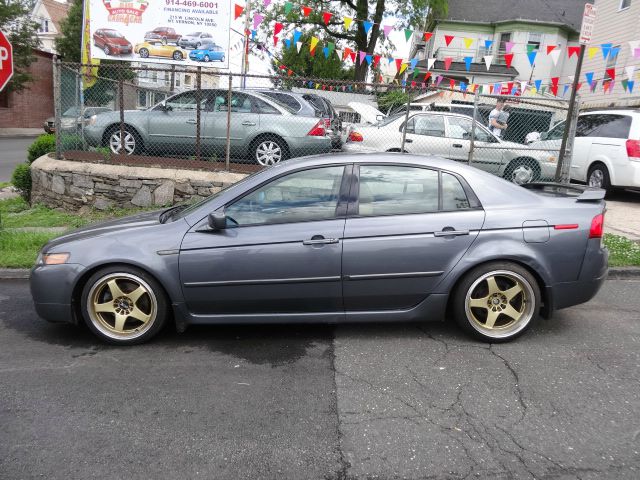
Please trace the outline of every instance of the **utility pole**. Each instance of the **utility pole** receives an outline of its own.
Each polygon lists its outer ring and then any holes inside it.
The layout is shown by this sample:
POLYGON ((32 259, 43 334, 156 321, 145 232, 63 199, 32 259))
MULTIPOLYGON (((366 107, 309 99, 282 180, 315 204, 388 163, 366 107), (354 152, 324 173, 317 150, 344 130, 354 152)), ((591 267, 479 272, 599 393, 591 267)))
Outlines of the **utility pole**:
POLYGON ((246 5, 245 11, 244 34, 244 45, 242 59, 241 72, 242 76, 241 81, 241 88, 244 89, 246 88, 246 75, 248 71, 249 53, 249 37, 250 33, 249 26, 249 14, 251 7, 251 0, 247 0, 246 5))

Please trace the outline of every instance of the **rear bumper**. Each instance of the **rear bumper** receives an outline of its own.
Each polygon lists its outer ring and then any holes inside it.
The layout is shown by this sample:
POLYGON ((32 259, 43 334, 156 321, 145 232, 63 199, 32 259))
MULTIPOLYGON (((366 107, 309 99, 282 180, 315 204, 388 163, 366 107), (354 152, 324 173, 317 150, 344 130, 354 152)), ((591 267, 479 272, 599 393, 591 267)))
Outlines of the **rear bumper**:
POLYGON ((307 137, 291 137, 286 139, 290 151, 291 157, 298 157, 319 154, 329 153, 332 148, 332 141, 330 137, 314 137, 311 136, 307 137))

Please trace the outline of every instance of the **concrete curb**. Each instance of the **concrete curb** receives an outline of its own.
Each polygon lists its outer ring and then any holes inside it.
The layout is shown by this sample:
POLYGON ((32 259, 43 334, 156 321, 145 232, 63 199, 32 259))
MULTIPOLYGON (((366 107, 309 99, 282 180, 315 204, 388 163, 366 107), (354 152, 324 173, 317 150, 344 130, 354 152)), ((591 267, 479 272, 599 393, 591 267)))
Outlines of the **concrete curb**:
MULTIPOLYGON (((608 279, 616 280, 625 279, 640 279, 640 267, 615 267, 609 269, 608 279)), ((0 279, 28 279, 30 275, 30 269, 4 269, 0 268, 0 279)))

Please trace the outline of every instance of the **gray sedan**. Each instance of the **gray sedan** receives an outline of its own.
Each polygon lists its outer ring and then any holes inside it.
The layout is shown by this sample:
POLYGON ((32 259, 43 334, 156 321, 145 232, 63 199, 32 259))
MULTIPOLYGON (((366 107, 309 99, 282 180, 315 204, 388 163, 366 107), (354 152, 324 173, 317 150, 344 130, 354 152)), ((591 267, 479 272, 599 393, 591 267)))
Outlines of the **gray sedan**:
POLYGON ((263 170, 197 204, 143 214, 85 228, 53 240, 44 247, 31 274, 31 289, 37 312, 48 321, 84 323, 104 341, 124 345, 148 341, 169 321, 181 332, 190 324, 305 322, 442 321, 448 312, 466 331, 488 342, 505 341, 519 336, 541 316, 550 316, 554 310, 589 301, 606 278, 608 253, 602 245, 604 205, 602 190, 543 184, 526 189, 476 169, 440 158, 385 153, 381 154, 320 156, 291 161, 263 170))
POLYGON ((92 146, 108 146, 113 153, 138 154, 146 151, 164 156, 181 155, 194 155, 197 130, 197 103, 201 104, 201 124, 200 135, 202 151, 207 155, 223 155, 226 147, 228 116, 230 108, 230 144, 232 157, 248 157, 262 166, 271 165, 287 158, 329 152, 331 148, 331 140, 327 135, 327 129, 323 119, 297 116, 290 108, 258 93, 246 92, 233 92, 229 103, 228 90, 204 89, 198 94, 195 90, 183 92, 173 96, 148 110, 124 112, 124 132, 121 139, 120 122, 120 111, 94 116, 84 130, 86 142, 92 146))

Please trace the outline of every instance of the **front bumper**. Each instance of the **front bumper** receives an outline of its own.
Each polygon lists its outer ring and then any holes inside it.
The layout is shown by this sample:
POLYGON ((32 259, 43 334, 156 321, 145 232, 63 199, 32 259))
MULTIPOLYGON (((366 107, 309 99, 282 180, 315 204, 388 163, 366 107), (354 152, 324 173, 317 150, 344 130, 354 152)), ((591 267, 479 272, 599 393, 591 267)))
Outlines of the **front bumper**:
POLYGON ((37 314, 42 318, 48 321, 58 323, 75 323, 72 304, 73 290, 81 274, 84 270, 84 266, 79 264, 64 264, 60 265, 35 265, 31 271, 30 280, 31 293, 37 314))

